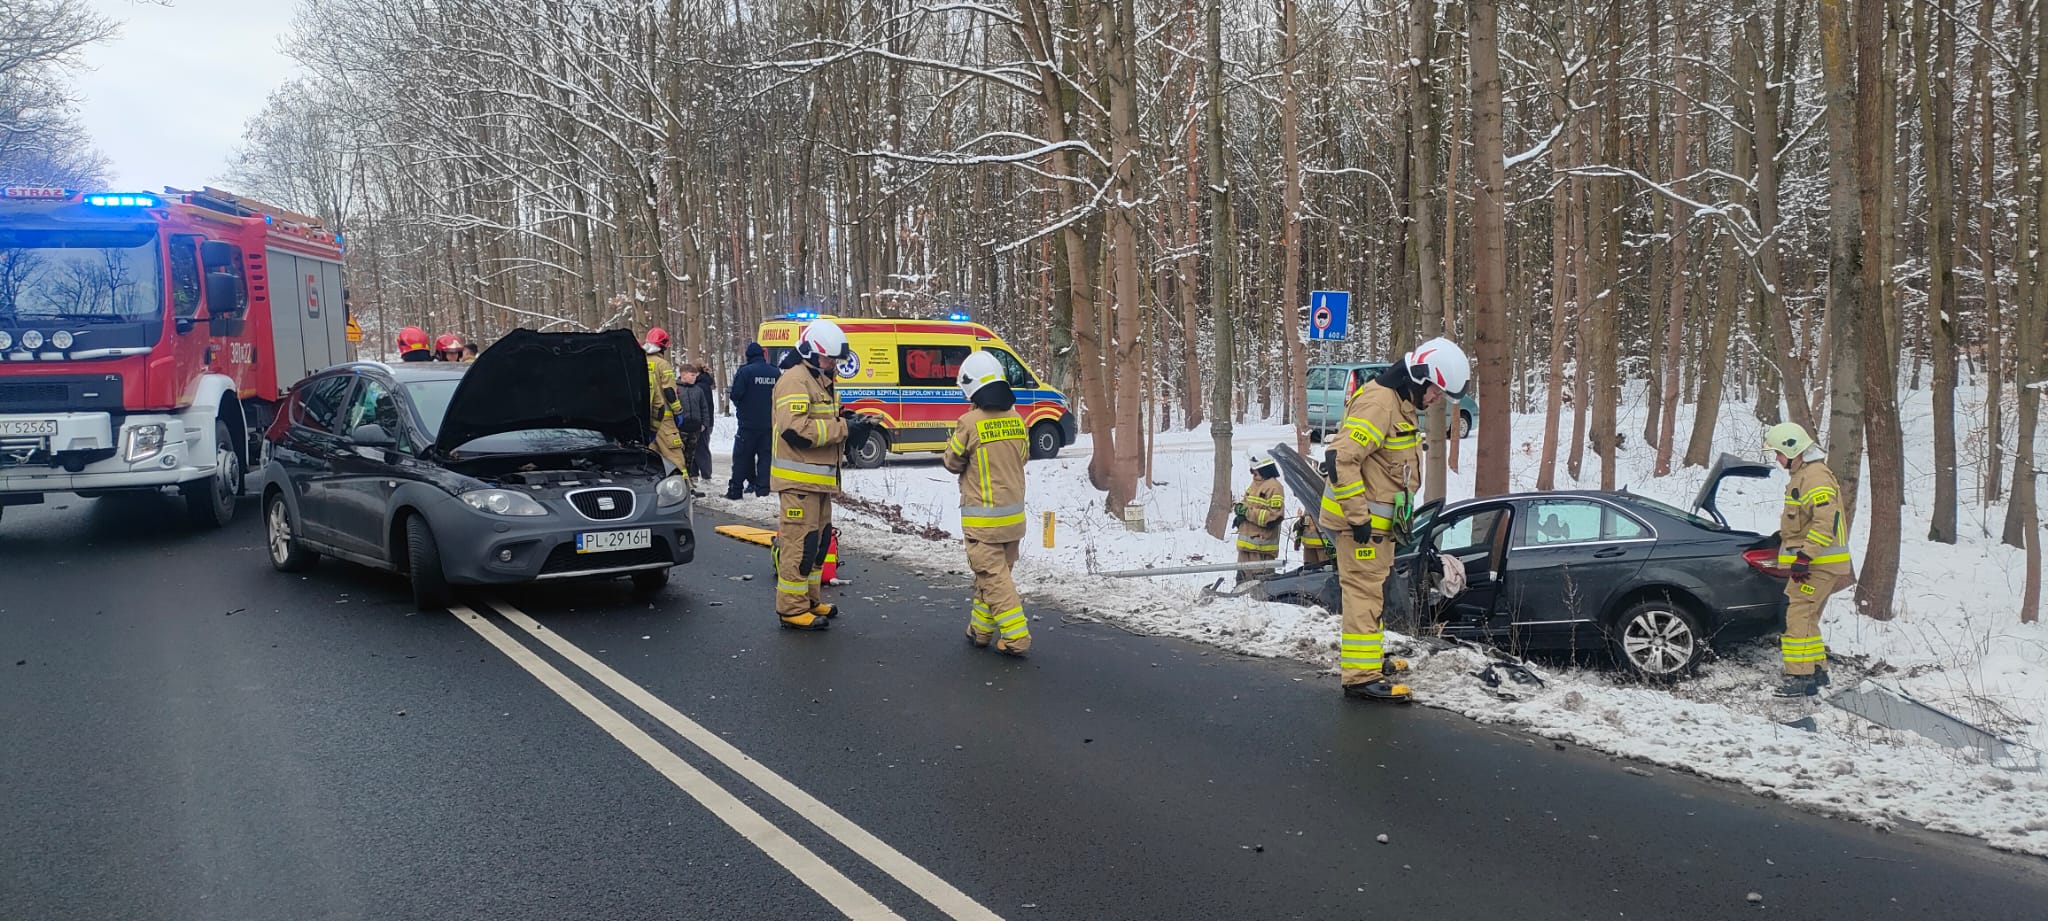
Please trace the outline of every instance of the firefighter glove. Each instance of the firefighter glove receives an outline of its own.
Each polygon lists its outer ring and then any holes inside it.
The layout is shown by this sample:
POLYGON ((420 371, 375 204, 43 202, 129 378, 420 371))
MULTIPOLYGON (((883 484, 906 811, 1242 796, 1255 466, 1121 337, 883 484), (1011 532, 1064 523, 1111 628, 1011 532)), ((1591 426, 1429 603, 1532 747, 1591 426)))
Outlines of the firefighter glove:
POLYGON ((1369 542, 1372 536, 1372 526, 1368 523, 1366 524, 1355 524, 1351 525, 1351 531, 1354 541, 1362 544, 1369 542))
POLYGON ((1811 573, 1811 560, 1805 553, 1799 552, 1790 567, 1792 578, 1799 580, 1805 580, 1811 573))

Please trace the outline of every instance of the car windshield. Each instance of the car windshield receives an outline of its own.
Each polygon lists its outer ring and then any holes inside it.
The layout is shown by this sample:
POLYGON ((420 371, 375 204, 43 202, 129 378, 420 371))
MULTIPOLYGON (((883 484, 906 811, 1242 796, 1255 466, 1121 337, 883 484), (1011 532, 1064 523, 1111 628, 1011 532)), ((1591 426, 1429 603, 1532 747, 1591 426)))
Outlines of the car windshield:
POLYGON ((66 319, 132 321, 153 319, 161 315, 162 272, 155 232, 147 230, 0 230, 0 322, 66 319))
POLYGON ((1665 514, 1674 518, 1687 521, 1710 530, 1725 530, 1723 526, 1709 518, 1692 512, 1688 512, 1663 502, 1630 493, 1619 496, 1624 501, 1665 514))
MULTIPOLYGON (((584 451, 610 446, 610 441, 595 431, 567 428, 540 428, 494 434, 471 440, 460 447, 460 452, 467 455, 549 453, 584 451)), ((429 435, 437 434, 460 380, 455 378, 405 382, 403 386, 429 435)))

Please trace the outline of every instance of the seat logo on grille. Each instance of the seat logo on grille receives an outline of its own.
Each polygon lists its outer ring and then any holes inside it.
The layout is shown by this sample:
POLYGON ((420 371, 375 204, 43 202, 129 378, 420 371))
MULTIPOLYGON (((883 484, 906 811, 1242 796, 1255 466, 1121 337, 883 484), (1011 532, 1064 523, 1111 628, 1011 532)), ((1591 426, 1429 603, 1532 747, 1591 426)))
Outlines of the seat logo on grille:
POLYGON ((598 509, 602 511, 612 511, 616 510, 616 503, 614 499, 610 497, 598 497, 596 501, 598 509))

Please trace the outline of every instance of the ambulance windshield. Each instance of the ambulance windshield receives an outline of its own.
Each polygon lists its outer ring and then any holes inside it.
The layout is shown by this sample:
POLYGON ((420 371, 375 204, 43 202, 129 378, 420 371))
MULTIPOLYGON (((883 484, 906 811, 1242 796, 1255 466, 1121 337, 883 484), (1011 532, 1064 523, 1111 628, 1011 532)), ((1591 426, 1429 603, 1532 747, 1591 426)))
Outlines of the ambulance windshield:
POLYGON ((0 324, 58 320, 129 322, 152 320, 161 316, 162 273, 155 232, 147 230, 0 230, 0 324))

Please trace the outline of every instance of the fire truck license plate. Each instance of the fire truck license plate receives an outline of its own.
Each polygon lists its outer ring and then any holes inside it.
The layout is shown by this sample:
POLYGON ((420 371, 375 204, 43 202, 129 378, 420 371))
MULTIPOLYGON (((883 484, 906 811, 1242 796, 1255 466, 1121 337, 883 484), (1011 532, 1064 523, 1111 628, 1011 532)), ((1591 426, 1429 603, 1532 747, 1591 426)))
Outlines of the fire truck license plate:
POLYGON ((57 421, 53 419, 40 419, 38 420, 0 420, 0 437, 50 437, 57 435, 57 421))
POLYGON ((632 530, 579 533, 577 537, 577 553, 582 554, 651 548, 651 529, 638 529, 632 530))

